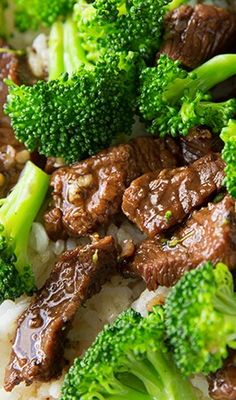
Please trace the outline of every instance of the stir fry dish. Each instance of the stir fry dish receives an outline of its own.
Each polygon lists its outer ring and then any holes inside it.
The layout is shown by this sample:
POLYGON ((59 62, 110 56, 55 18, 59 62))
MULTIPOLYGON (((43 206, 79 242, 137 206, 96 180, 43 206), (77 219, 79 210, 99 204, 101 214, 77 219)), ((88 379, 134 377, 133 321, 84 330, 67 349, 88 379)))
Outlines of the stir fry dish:
POLYGON ((236 2, 228 0, 197 1, 175 0, 1 0, 0 5, 0 400, 236 400, 236 2))

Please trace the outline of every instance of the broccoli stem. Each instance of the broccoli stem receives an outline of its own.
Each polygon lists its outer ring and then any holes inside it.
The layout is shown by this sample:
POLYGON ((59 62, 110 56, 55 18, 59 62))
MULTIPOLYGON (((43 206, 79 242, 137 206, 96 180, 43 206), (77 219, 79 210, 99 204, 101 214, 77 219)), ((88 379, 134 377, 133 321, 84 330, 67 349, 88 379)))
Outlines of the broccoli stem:
POLYGON ((109 399, 114 400, 122 400, 126 399, 133 400, 151 400, 151 399, 150 395, 131 389, 133 388, 126 387, 126 390, 123 390, 120 395, 115 394, 115 395, 110 394, 109 399))
POLYGON ((223 55, 216 56, 211 59, 194 70, 186 77, 182 79, 178 78, 168 85, 168 88, 164 94, 165 100, 171 104, 173 104, 181 98, 187 90, 189 96, 194 98, 198 91, 207 92, 216 85, 226 80, 236 74, 236 54, 227 54, 223 55))
POLYGON ((109 396, 109 399, 114 400, 122 400, 126 399, 133 400, 151 400, 150 396, 140 392, 134 391, 132 389, 128 391, 125 394, 121 395, 113 395, 109 396))
POLYGON ((226 176, 225 183, 228 191, 232 197, 236 198, 236 120, 230 120, 228 124, 222 131, 220 136, 222 140, 223 140, 225 144, 222 153, 222 157, 226 164, 226 170, 225 168, 226 176))
MULTIPOLYGON (((216 293, 213 300, 215 310, 225 316, 225 319, 230 320, 236 324, 236 318, 235 320, 236 312, 236 295, 234 291, 233 285, 231 285, 226 281, 225 286, 221 285, 219 289, 216 293)), ((215 270, 215 274, 217 274, 218 270, 215 270)))
POLYGON ((48 175, 29 161, 26 165, 18 182, 0 209, 0 222, 4 229, 4 232, 8 238, 12 240, 12 245, 14 249, 14 252, 17 258, 15 265, 19 272, 20 273, 24 273, 23 269, 27 265, 28 261, 27 253, 29 236, 33 221, 34 221, 42 204, 48 189, 49 179, 48 175))
POLYGON ((79 36, 78 31, 77 24, 73 21, 71 17, 65 21, 64 26, 64 58, 65 66, 66 70, 70 75, 77 71, 79 67, 83 64, 87 64, 87 61, 85 53, 81 45, 79 36))
POLYGON ((171 11, 179 7, 183 4, 187 2, 187 0, 172 0, 167 6, 167 8, 166 6, 167 11, 171 11))
POLYGON ((156 352, 151 350, 147 352, 147 359, 138 361, 133 356, 129 357, 128 370, 142 382, 146 389, 150 397, 150 399, 155 398, 159 400, 181 400, 185 398, 189 400, 197 400, 191 384, 187 380, 182 377, 177 369, 174 365, 172 358, 160 351, 156 352), (181 380, 181 393, 179 390, 181 380))
POLYGON ((133 393, 132 390, 125 393, 125 397, 124 395, 113 395, 109 396, 109 399, 114 400, 122 400, 126 399, 133 400, 151 400, 149 395, 144 394, 140 392, 139 394, 137 391, 133 391, 133 393))
POLYGON ((158 375, 151 365, 148 365, 144 362, 140 365, 137 364, 137 359, 135 363, 136 364, 132 364, 132 373, 142 381, 148 393, 152 396, 156 397, 161 400, 162 400, 163 386, 159 376, 158 375))
POLYGON ((215 309, 225 315, 230 316, 236 316, 236 298, 231 296, 230 298, 226 293, 219 293, 217 297, 214 302, 215 309))
POLYGON ((2 6, 0 6, 0 37, 4 37, 6 32, 5 21, 5 15, 4 10, 2 6))
POLYGON ((220 136, 223 141, 226 142, 229 140, 235 141, 236 143, 236 120, 230 120, 228 124, 222 131, 220 136))
POLYGON ((9 32, 8 33, 6 18, 6 9, 8 6, 7 0, 1 0, 0 3, 0 37, 5 38, 7 37, 9 32))
POLYGON ((64 56, 64 50, 63 33, 64 35, 63 27, 63 23, 59 21, 58 21, 53 24, 53 25, 50 32, 49 43, 49 80, 53 80, 58 78, 64 71, 65 73, 64 56))
POLYGON ((157 397, 158 399, 178 400, 186 399, 191 400, 196 400, 196 395, 195 395, 191 384, 186 379, 182 377, 179 371, 178 371, 172 358, 168 353, 148 351, 147 354, 149 360, 155 368, 159 375, 163 383, 163 388, 161 396, 157 397), (181 391, 179 390, 181 386, 181 391))
POLYGON ((197 117, 198 124, 206 125, 212 129, 212 131, 218 133, 227 123, 230 118, 234 115, 236 108, 236 102, 233 98, 225 102, 217 103, 209 101, 199 101, 188 103, 190 102, 183 102, 180 112, 183 121, 186 122, 188 121, 190 116, 197 117))
POLYGON ((194 72, 199 80, 199 82, 195 82, 195 91, 199 89, 206 92, 219 83, 224 81, 232 76, 236 74, 236 54, 227 54, 225 55, 219 55, 214 57, 210 60, 205 63, 194 70, 194 72))
MULTIPOLYGON (((144 391, 140 390, 126 382, 124 383, 122 379, 117 379, 114 375, 111 382, 104 382, 103 386, 104 386, 106 392, 109 393, 108 398, 114 400, 122 400, 126 398, 130 400, 150 400, 150 396, 146 393, 144 391)), ((94 392, 92 398, 100 398, 100 395, 94 392)), ((102 400, 103 396, 101 396, 102 400)))

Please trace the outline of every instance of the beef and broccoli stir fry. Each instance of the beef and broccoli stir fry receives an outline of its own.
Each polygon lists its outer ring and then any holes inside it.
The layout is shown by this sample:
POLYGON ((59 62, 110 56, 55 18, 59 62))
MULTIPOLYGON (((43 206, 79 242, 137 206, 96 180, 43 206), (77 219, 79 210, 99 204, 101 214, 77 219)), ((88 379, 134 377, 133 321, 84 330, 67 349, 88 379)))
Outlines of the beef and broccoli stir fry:
POLYGON ((16 388, 49 382, 63 376, 60 400, 196 400, 201 399, 236 400, 236 138, 236 6, 234 1, 191 2, 184 0, 11 0, 9 4, 3 0, 0 7, 0 305, 29 298, 28 306, 18 318, 5 371, 4 393, 14 392, 16 388), (144 316, 132 308, 124 310, 116 320, 113 316, 84 354, 80 351, 77 358, 68 360, 66 352, 70 331, 77 314, 115 275, 130 284, 141 281, 146 293, 153 293, 153 302, 144 316), (64 246, 48 267, 46 277, 38 285, 31 252, 31 233, 36 220, 49 242, 64 246), (40 78, 35 72, 30 55, 41 63, 34 45, 19 50, 13 46, 12 35, 30 35, 45 38, 44 66, 40 78), (199 375, 208 387, 208 394, 201 393, 193 384, 199 375), (118 230, 124 224, 139 237, 122 238, 118 230), (156 294, 161 287, 165 294, 157 300, 156 294), (66 248, 64 243, 74 243, 66 248))

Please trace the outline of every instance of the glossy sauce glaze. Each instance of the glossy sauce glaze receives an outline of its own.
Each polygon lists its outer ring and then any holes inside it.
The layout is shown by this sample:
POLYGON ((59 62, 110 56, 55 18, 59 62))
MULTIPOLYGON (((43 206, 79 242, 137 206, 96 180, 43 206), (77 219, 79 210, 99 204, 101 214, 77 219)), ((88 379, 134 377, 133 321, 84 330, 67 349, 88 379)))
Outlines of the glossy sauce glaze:
POLYGON ((236 226, 235 203, 228 195, 224 199, 217 203, 209 203, 208 206, 194 212, 186 222, 169 238, 158 237, 144 240, 138 248, 131 267, 131 272, 134 272, 143 278, 149 290, 155 290, 159 285, 168 286, 173 286, 181 277, 187 271, 193 269, 206 260, 209 260, 215 263, 219 261, 225 262, 231 269, 235 268, 236 260, 236 226))
POLYGON ((41 290, 38 292, 28 308, 19 319, 15 337, 12 348, 11 358, 6 372, 5 381, 5 390, 12 391, 13 387, 23 381, 30 385, 33 381, 47 381, 60 374, 63 366, 63 352, 65 336, 70 323, 76 312, 85 300, 100 290, 101 286, 111 275, 115 268, 117 260, 117 254, 114 241, 110 236, 93 243, 64 253, 63 253, 59 260, 53 269, 50 276, 41 290))
POLYGON ((217 371, 216 373, 212 374, 208 377, 209 387, 209 393, 211 397, 215 400, 236 400, 236 351, 231 351, 229 356, 225 362, 222 368, 217 371))

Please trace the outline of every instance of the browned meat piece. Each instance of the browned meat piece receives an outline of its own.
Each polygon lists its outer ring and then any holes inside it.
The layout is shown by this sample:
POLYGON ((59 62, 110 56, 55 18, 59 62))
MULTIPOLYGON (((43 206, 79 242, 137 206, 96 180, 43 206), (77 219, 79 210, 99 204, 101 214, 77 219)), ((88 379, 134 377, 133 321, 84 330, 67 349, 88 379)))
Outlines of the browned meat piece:
MULTIPOLYGON (((19 84, 18 65, 19 67, 18 59, 15 55, 7 53, 0 53, 0 145, 10 145, 15 146, 20 145, 15 138, 14 134, 11 127, 9 118, 5 115, 3 111, 3 107, 6 101, 8 91, 7 86, 2 82, 6 78, 12 79, 16 84, 19 84)), ((0 48, 7 47, 6 43, 0 38, 0 48)))
MULTIPOLYGON (((222 8, 226 9, 231 12, 236 13, 236 5, 235 0, 214 0, 214 5, 221 7, 224 7, 222 8)), ((205 3, 206 0, 197 0, 197 3, 205 3)))
POLYGON ((172 169, 165 169, 161 171, 148 173, 133 181, 129 188, 124 192, 122 207, 124 213, 132 222, 136 223, 139 228, 150 237, 154 237, 158 234, 179 223, 195 209, 203 205, 210 196, 221 189, 224 176, 224 172, 225 164, 218 154, 213 153, 199 159, 189 166, 172 169))
MULTIPOLYGON (((18 142, 15 137, 10 123, 10 119, 4 114, 3 109, 7 96, 8 91, 7 86, 2 82, 6 77, 18 84, 22 81, 23 71, 26 71, 26 63, 24 59, 21 60, 12 53, 0 53, 0 197, 4 197, 15 184, 17 181, 20 173, 23 168, 25 163, 29 158, 29 153, 25 150, 23 145, 18 142)), ((8 47, 4 41, 0 38, 0 48, 8 47)), ((29 78, 29 73, 27 75, 29 78)))
MULTIPOLYGON (((226 101, 231 98, 235 98, 236 96, 236 76, 234 76, 217 85, 211 90, 211 93, 214 101, 215 100, 217 102, 221 102, 226 101)), ((235 53, 235 51, 231 52, 234 53, 235 53)))
POLYGON ((40 290, 26 311, 19 318, 10 361, 6 371, 5 380, 5 390, 12 391, 13 387, 23 381, 28 385, 35 381, 47 381, 60 374, 63 363, 63 347, 65 335, 69 324, 73 318, 76 312, 84 301, 100 290, 101 286, 110 276, 116 265, 117 255, 115 245, 112 237, 107 237, 90 245, 83 247, 79 247, 71 251, 66 252, 60 257, 44 287, 40 290))
MULTIPOLYGON (((232 12, 236 13, 236 7, 235 0, 224 0, 225 6, 223 7, 225 7, 231 12, 232 12)), ((217 5, 217 3, 221 3, 222 6, 222 2, 221 0, 217 0, 216 3, 217 5)))
POLYGON ((226 361, 225 360, 224 366, 215 373, 210 375, 208 379, 209 383, 209 393, 211 397, 215 400, 236 400, 236 361, 235 356, 236 358, 236 352, 232 351, 230 355, 226 361))
POLYGON ((50 174, 50 175, 59 168, 65 165, 65 163, 62 159, 53 157, 50 157, 46 159, 45 169, 44 167, 46 173, 50 174))
POLYGON ((63 219, 63 215, 61 209, 56 207, 57 208, 53 208, 47 212, 44 216, 44 221, 47 232, 51 238, 56 240, 59 237, 63 239, 67 239, 67 234, 65 230, 64 231, 63 219))
POLYGON ((190 164, 202 157, 212 152, 220 152, 223 147, 223 143, 219 137, 219 136, 214 135, 206 128, 201 127, 197 127, 192 129, 188 135, 184 137, 180 137, 180 146, 183 160, 183 164, 190 164))
POLYGON ((165 140, 157 138, 145 137, 139 137, 129 142, 129 144, 132 148, 132 156, 135 160, 136 166, 136 176, 139 176, 145 173, 159 169, 176 167, 181 161, 180 149, 178 144, 171 138, 168 138, 165 140))
POLYGON ((215 263, 219 261, 225 262, 231 268, 235 268, 236 262, 236 226, 235 203, 230 197, 226 196, 222 201, 216 204, 209 203, 208 207, 202 209, 193 213, 191 217, 182 228, 180 228, 170 240, 159 238, 145 240, 138 249, 131 267, 131 273, 135 272, 144 279, 149 290, 155 290, 159 285, 168 286, 174 285, 186 271, 193 269, 206 260, 209 260, 215 263))
POLYGON ((216 7, 212 5, 199 4, 194 7, 188 6, 182 6, 176 9, 167 16, 165 23, 165 35, 164 42, 159 53, 166 54, 171 58, 175 60, 179 60, 184 66, 193 69, 208 59, 217 54, 227 51, 231 43, 235 40, 236 28, 236 19, 235 15, 221 8, 216 7))
POLYGON ((177 163, 174 151, 175 147, 162 140, 149 137, 142 137, 134 140, 127 144, 111 147, 86 160, 67 167, 60 168, 52 174, 51 185, 53 188, 53 207, 45 214, 45 226, 50 236, 54 239, 63 236, 62 227, 70 235, 84 235, 95 230, 98 225, 108 223, 111 217, 120 211, 124 191, 134 179, 146 172, 167 167, 173 167, 177 163))
POLYGON ((18 57, 18 74, 20 82, 20 84, 24 84, 30 86, 34 85, 37 81, 38 80, 33 73, 29 64, 27 56, 23 55, 18 57))
POLYGON ((25 149, 17 151, 16 148, 10 145, 4 145, 0 147, 0 198, 5 197, 9 191, 16 183, 18 181, 19 175, 25 165, 25 163, 29 160, 30 156, 29 152, 25 149))

